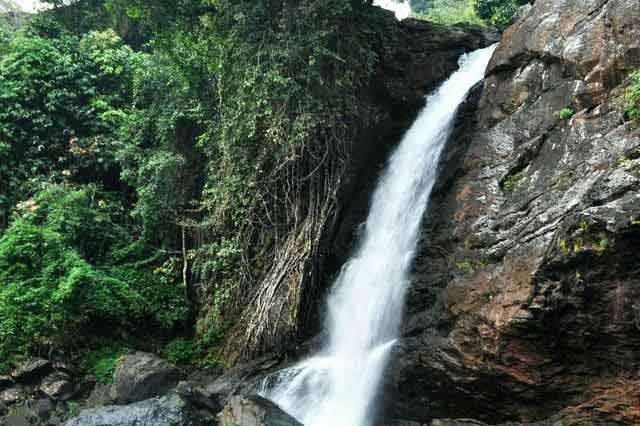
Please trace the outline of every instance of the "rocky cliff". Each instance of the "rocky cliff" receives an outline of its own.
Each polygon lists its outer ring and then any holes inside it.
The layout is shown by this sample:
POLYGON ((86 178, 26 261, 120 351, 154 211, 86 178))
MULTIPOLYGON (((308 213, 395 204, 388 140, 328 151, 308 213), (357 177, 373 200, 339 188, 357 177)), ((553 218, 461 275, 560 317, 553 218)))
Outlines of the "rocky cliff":
MULTIPOLYGON (((640 421, 640 265, 637 249, 640 245, 640 133, 638 123, 625 121, 624 106, 629 73, 640 66, 640 0, 539 0, 522 11, 521 18, 505 32, 488 69, 484 86, 475 91, 460 115, 458 127, 441 165, 441 176, 434 199, 426 216, 401 343, 387 378, 387 415, 389 424, 423 424, 435 418, 469 417, 492 423, 575 425, 637 425, 640 421)), ((472 422, 450 423, 437 420, 434 424, 478 424, 472 422)))

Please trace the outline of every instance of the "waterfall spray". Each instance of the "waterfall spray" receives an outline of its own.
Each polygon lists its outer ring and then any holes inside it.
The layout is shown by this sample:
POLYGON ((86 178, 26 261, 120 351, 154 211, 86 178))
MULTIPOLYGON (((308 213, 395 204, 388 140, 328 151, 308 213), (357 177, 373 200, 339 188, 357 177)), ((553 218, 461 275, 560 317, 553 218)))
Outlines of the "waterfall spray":
POLYGON ((374 193, 364 231, 356 251, 343 267, 328 299, 328 342, 319 354, 277 374, 268 381, 264 394, 307 426, 369 426, 371 407, 392 348, 398 336, 410 271, 424 213, 437 176, 437 167, 442 150, 451 133, 457 110, 473 86, 483 78, 486 67, 495 46, 462 55, 459 62, 460 68, 429 97, 426 105, 391 157, 374 193))

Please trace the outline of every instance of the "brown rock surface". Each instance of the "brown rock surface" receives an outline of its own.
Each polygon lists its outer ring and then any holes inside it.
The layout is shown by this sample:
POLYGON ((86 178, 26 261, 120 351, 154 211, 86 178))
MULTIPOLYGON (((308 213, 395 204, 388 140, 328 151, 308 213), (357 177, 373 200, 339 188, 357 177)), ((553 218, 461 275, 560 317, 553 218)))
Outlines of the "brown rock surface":
POLYGON ((640 201, 640 133, 637 123, 623 122, 627 75, 640 66, 640 0, 538 0, 523 18, 505 32, 488 70, 476 113, 471 102, 462 112, 459 127, 442 164, 442 175, 426 219, 409 300, 403 340, 398 346, 396 361, 388 376, 390 393, 389 417, 425 422, 434 417, 472 417, 491 424, 513 421, 517 424, 582 425, 640 425, 640 402, 637 374, 640 369, 640 201), (557 113, 568 106, 576 113, 571 118, 562 120, 557 113))

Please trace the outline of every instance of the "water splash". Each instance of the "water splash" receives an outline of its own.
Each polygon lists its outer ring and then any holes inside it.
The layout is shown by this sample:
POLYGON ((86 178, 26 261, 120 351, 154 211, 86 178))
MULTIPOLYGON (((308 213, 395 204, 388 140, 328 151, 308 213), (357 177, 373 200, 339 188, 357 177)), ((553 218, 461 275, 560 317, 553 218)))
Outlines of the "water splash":
POLYGON ((375 6, 379 6, 383 8, 394 12, 398 20, 405 19, 411 15, 411 8, 409 0, 404 1, 400 0, 374 0, 373 5, 375 6))
POLYGON ((451 133, 457 109, 473 86, 482 79, 495 46, 461 56, 460 67, 435 93, 428 97, 427 104, 392 155, 375 191, 363 234, 356 251, 342 269, 328 300, 328 343, 320 353, 268 379, 263 393, 307 426, 368 426, 370 422, 371 405, 374 401, 382 374, 399 331, 408 281, 408 274, 413 260, 421 223, 436 177, 438 161, 443 148, 451 133))

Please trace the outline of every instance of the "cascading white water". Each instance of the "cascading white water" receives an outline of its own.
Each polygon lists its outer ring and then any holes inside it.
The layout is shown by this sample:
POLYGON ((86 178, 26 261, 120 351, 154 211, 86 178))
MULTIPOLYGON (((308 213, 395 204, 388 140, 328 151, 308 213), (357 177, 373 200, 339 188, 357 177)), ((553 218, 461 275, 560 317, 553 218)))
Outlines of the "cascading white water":
POLYGON ((392 155, 375 191, 363 234, 356 251, 342 269, 328 300, 328 327, 329 339, 324 349, 317 355, 281 372, 267 384, 263 393, 307 426, 367 426, 370 422, 370 406, 375 398, 380 379, 399 330, 408 280, 408 273, 413 259, 420 226, 436 177, 437 166, 441 152, 451 132, 457 109, 464 100, 471 87, 483 78, 484 72, 495 46, 461 56, 460 67, 435 93, 428 97, 427 104, 392 155))
POLYGON ((390 10, 394 12, 398 20, 403 20, 411 15, 411 8, 409 0, 374 0, 373 3, 374 6, 379 6, 385 9, 390 10))

